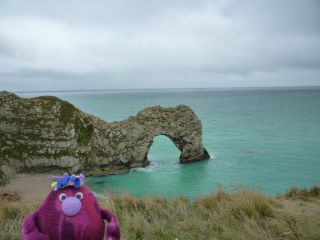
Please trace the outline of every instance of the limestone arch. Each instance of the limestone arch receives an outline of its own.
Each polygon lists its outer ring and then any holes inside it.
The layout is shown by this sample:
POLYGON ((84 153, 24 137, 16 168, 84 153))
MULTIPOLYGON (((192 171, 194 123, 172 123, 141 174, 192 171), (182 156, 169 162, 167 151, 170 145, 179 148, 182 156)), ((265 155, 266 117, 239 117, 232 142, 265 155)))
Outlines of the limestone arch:
POLYGON ((192 110, 191 108, 185 105, 179 105, 173 108, 165 108, 158 106, 144 109, 138 113, 136 119, 139 124, 132 127, 140 129, 139 133, 136 137, 137 141, 135 141, 135 156, 132 158, 134 162, 142 165, 146 165, 149 163, 148 158, 148 153, 155 137, 161 135, 168 137, 180 151, 179 162, 184 163, 192 162, 211 158, 209 154, 202 144, 202 127, 201 122, 192 110))
POLYGON ((155 138, 159 136, 164 136, 168 138, 180 152, 179 161, 181 163, 185 163, 203 160, 211 158, 210 157, 210 156, 206 149, 202 146, 196 145, 194 141, 193 142, 193 138, 192 141, 188 141, 188 138, 184 140, 180 138, 175 137, 167 133, 162 133, 160 134, 156 134, 154 135, 150 138, 149 139, 144 157, 144 161, 147 161, 149 164, 148 154, 153 143, 155 138))

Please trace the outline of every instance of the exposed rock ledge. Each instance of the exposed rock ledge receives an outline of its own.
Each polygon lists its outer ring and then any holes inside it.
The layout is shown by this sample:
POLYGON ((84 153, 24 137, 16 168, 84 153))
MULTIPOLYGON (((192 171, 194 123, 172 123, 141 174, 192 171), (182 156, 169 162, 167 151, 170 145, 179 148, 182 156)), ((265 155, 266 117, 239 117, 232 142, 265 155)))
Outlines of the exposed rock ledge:
POLYGON ((158 106, 146 108, 136 115, 122 121, 108 123, 92 115, 82 112, 71 104, 58 98, 46 96, 29 99, 21 98, 14 94, 0 91, 0 182, 4 181, 6 176, 19 172, 41 172, 45 171, 52 172, 59 171, 77 172, 81 171, 89 175, 95 175, 112 173, 127 170, 131 168, 145 166, 149 163, 147 158, 148 152, 155 136, 162 135, 169 137, 181 152, 180 159, 181 163, 191 162, 211 158, 202 143, 202 126, 200 120, 188 106, 180 105, 173 108, 165 108, 158 106))

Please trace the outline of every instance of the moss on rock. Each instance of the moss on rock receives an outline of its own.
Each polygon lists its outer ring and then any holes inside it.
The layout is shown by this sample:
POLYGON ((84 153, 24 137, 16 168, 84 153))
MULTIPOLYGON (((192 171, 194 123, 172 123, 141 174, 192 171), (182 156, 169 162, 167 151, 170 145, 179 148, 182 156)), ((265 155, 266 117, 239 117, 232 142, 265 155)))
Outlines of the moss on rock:
POLYGON ((60 117, 61 121, 65 123, 72 122, 76 108, 71 104, 65 101, 61 101, 60 117))
POLYGON ((91 142, 90 141, 92 138, 94 130, 93 125, 91 124, 86 125, 80 124, 78 136, 77 142, 82 145, 87 145, 91 142))

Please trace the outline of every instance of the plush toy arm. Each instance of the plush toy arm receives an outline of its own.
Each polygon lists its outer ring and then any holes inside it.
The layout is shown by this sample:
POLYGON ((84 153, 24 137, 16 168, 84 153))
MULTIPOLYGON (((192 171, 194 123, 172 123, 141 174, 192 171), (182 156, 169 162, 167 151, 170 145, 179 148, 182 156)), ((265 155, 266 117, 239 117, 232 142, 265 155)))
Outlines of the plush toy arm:
POLYGON ((22 227, 22 240, 50 240, 50 237, 47 235, 40 232, 39 231, 37 228, 36 224, 37 212, 32 212, 34 213, 29 214, 25 220, 24 221, 22 227))
POLYGON ((120 229, 118 225, 115 217, 111 211, 105 209, 101 209, 101 214, 103 219, 106 219, 109 223, 107 227, 106 233, 107 237, 108 240, 119 240, 120 238, 120 229))

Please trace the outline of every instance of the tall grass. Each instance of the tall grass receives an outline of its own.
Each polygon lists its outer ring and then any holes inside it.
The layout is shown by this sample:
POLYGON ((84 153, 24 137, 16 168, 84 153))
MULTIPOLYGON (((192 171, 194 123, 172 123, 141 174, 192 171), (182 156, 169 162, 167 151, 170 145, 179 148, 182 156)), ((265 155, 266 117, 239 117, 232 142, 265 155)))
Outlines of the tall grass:
MULTIPOLYGON (((317 187, 312 190, 303 190, 303 198, 296 196, 301 196, 300 190, 290 190, 286 196, 277 198, 270 198, 257 193, 243 190, 229 195, 221 190, 209 196, 201 198, 191 202, 185 197, 170 200, 158 198, 150 198, 138 199, 129 195, 117 196, 110 196, 107 200, 99 199, 101 206, 115 212, 121 227, 122 239, 182 240, 186 239, 227 240, 261 240, 289 240, 308 239, 313 240, 320 239, 320 194, 315 194, 317 187)), ((37 207, 14 206, 8 203, 2 202, 0 208, 0 240, 20 239, 20 229, 21 223, 27 214, 37 207)))

